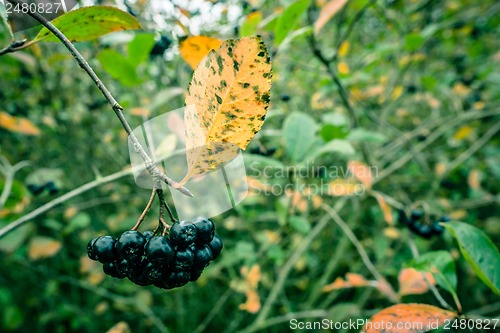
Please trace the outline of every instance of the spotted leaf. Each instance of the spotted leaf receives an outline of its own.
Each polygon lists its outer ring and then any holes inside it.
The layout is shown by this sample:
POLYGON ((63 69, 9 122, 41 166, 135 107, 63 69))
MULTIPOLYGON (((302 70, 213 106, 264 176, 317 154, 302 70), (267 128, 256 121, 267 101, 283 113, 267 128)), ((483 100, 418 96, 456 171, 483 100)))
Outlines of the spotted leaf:
POLYGON ((186 126, 186 144, 188 168, 188 174, 179 184, 187 182, 191 177, 213 170, 236 157, 239 149, 245 149, 250 141, 260 129, 263 123, 269 103, 271 83, 271 62, 265 45, 260 37, 245 37, 245 38, 226 40, 217 51, 211 51, 202 61, 193 74, 186 98, 185 122, 186 126))
POLYGON ((179 45, 179 49, 181 57, 189 64, 192 69, 195 69, 203 58, 212 50, 217 50, 223 41, 216 38, 205 36, 192 36, 184 39, 180 41, 179 45))

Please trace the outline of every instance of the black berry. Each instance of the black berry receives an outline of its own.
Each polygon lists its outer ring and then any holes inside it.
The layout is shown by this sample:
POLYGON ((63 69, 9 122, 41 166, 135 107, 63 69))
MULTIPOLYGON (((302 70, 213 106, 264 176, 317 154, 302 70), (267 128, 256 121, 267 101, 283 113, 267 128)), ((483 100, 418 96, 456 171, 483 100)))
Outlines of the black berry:
POLYGON ((223 247, 223 244, 221 238, 217 235, 215 235, 211 242, 210 241, 209 246, 212 252, 213 258, 213 260, 217 259, 223 247))
POLYGON ((173 263, 174 268, 180 271, 181 270, 189 270, 191 267, 193 263, 194 259, 194 255, 191 249, 181 249, 176 252, 175 255, 173 263))
POLYGON ((424 212, 420 210, 413 210, 411 211, 410 220, 413 222, 420 220, 424 215, 424 212))
POLYGON ((208 265, 213 258, 212 250, 211 250, 209 246, 205 245, 203 246, 195 249, 194 254, 193 269, 202 269, 208 266, 208 265))
POLYGON ((197 235, 197 229, 193 223, 188 221, 183 221, 179 222, 175 222, 172 226, 170 230, 170 240, 172 244, 181 248, 185 248, 192 244, 196 241, 197 235))
POLYGON ((201 275, 203 271, 203 269, 194 269, 191 271, 190 280, 192 282, 197 281, 201 275))
POLYGON ((153 236, 145 246, 145 253, 149 261, 153 262, 159 262, 165 265, 171 261, 174 256, 174 251, 171 246, 169 241, 166 237, 160 236, 153 236))
POLYGON ((195 243, 199 245, 206 244, 211 243, 209 242, 213 239, 215 232, 215 228, 214 224, 211 220, 204 218, 200 217, 193 221, 193 223, 197 230, 197 238, 195 243))
POLYGON ((117 269, 115 264, 111 262, 112 263, 107 263, 103 264, 103 270, 105 274, 115 278, 119 278, 121 279, 125 277, 125 276, 119 273, 117 269))
POLYGON ((190 281, 190 277, 191 273, 188 271, 173 271, 169 276, 164 282, 165 286, 169 289, 172 287, 178 287, 182 286, 186 284, 190 281))
POLYGON ((144 251, 144 247, 146 240, 144 236, 139 232, 134 230, 130 230, 125 232, 117 239, 116 244, 116 249, 119 254, 124 258, 141 257, 144 251))
POLYGON ((149 280, 153 282, 159 281, 163 279, 166 273, 169 273, 167 267, 154 262, 148 262, 144 267, 143 271, 143 275, 149 280))
POLYGON ((140 274, 141 270, 141 263, 140 259, 134 258, 130 260, 125 258, 122 258, 116 261, 116 268, 119 274, 129 277, 133 275, 137 275, 140 274))
POLYGON ((93 237, 88 243, 87 247, 87 251, 88 257, 92 260, 97 260, 97 257, 95 253, 93 248, 95 243, 99 237, 93 237))
POLYGON ((93 253, 99 262, 104 263, 109 263, 114 261, 116 257, 115 246, 115 239, 110 236, 100 236, 94 243, 92 247, 93 253))

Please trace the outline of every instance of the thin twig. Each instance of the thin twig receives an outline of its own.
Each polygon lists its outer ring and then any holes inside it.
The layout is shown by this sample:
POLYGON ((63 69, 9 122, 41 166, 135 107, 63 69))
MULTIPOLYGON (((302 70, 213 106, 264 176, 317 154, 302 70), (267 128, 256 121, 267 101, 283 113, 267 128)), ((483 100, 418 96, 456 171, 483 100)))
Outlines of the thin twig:
POLYGON ((166 209, 172 223, 176 222, 177 220, 174 215, 172 211, 168 205, 165 199, 163 194, 163 190, 159 189, 157 191, 160 202, 160 206, 165 208, 166 209))
POLYGON ((150 209, 156 195, 156 189, 153 189, 151 195, 151 196, 145 208, 139 218, 137 222, 131 230, 137 230, 144 219, 146 215, 150 209))
POLYGON ((371 273, 376 279, 379 283, 383 284, 386 289, 387 295, 393 302, 399 302, 399 297, 387 280, 379 273, 370 259, 366 251, 350 228, 337 213, 334 209, 331 208, 327 205, 323 204, 321 207, 335 222, 342 230, 351 241, 355 247, 359 254, 364 264, 371 273))
POLYGON ((58 205, 67 201, 72 198, 90 190, 103 184, 111 182, 128 175, 132 173, 132 169, 127 169, 93 181, 83 185, 39 207, 33 211, 25 215, 10 223, 1 229, 0 230, 0 238, 1 238, 11 231, 19 227, 29 221, 37 217, 43 213, 49 210, 58 205))
POLYGON ((7 159, 2 157, 3 162, 5 165, 3 172, 5 177, 4 188, 3 186, 2 192, 0 196, 0 210, 2 210, 11 192, 11 190, 14 180, 15 174, 21 169, 29 164, 29 162, 25 161, 20 162, 13 166, 11 166, 7 159))
POLYGON ((2 49, 0 49, 0 56, 1 56, 8 53, 12 53, 26 48, 30 46, 35 43, 33 41, 27 42, 27 39, 23 39, 21 40, 17 40, 13 41, 6 47, 2 49))
MULTIPOLYGON (((76 48, 62 32, 50 22, 46 20, 43 16, 36 12, 27 11, 27 14, 39 22, 58 38, 68 50, 78 63, 81 68, 87 73, 104 96, 112 108, 126 132, 127 132, 136 152, 140 155, 143 160, 147 170, 153 177, 158 177, 170 186, 175 188, 187 196, 193 197, 192 193, 184 187, 179 187, 179 184, 165 175, 154 165, 153 161, 146 152, 133 132, 123 113, 123 108, 115 99, 110 92, 97 75, 92 68, 79 52, 76 48)), ((18 4, 18 0, 8 0, 14 3, 18 4)))

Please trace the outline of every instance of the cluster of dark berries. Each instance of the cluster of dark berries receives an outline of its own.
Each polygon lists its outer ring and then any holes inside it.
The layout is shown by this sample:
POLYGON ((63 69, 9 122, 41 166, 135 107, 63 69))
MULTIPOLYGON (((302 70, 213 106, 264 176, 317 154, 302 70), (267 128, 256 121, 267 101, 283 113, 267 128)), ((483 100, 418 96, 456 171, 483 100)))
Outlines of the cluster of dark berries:
POLYGON ((60 191, 59 190, 56 185, 53 181, 48 181, 47 183, 39 185, 35 184, 28 184, 27 187, 31 194, 35 195, 35 196, 39 195, 47 189, 50 195, 54 195, 58 193, 60 191))
POLYGON ((398 219, 399 223, 406 225, 411 231, 420 236, 424 238, 430 238, 435 235, 441 235, 445 228, 438 223, 450 221, 450 217, 444 216, 430 223, 425 223, 424 218, 424 212, 420 210, 412 210, 409 218, 404 210, 399 210, 399 215, 398 219))
POLYGON ((205 218, 198 218, 191 221, 174 222, 168 236, 155 235, 150 231, 142 233, 134 230, 126 231, 116 239, 110 236, 102 236, 93 238, 88 244, 87 249, 89 258, 103 263, 103 273, 116 278, 126 278, 140 286, 154 285, 160 288, 167 289, 178 287, 197 280, 208 265, 219 256, 223 246, 221 238, 215 234, 215 228, 213 222, 205 218))

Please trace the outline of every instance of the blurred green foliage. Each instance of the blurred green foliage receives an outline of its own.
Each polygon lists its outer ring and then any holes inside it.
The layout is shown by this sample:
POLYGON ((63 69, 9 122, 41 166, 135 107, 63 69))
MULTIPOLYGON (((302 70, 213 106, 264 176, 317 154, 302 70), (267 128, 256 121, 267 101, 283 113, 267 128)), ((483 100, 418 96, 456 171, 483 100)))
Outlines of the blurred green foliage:
MULTIPOLYGON (((369 317, 393 302, 375 288, 356 288, 322 292, 323 287, 350 272, 374 279, 344 232, 331 221, 320 229, 325 213, 320 204, 341 208, 338 212, 366 250, 378 271, 398 290, 398 273, 413 258, 410 243, 422 254, 434 251, 447 251, 455 261, 458 279, 457 292, 465 313, 494 317, 499 315, 498 299, 467 265, 450 233, 426 241, 413 235, 400 224, 389 225, 373 192, 350 196, 329 195, 324 185, 337 179, 327 171, 347 169, 348 161, 362 161, 375 169, 373 189, 392 198, 390 215, 395 219, 397 203, 409 209, 420 203, 434 219, 446 214, 482 229, 495 245, 500 243, 500 231, 497 213, 500 170, 499 135, 480 141, 499 122, 500 80, 499 3, 495 1, 451 0, 351 0, 321 31, 311 45, 312 29, 307 29, 319 14, 321 1, 312 1, 307 13, 301 9, 307 1, 206 1, 198 10, 190 7, 182 13, 180 0, 172 12, 153 9, 141 0, 130 6, 147 31, 119 33, 76 45, 122 105, 133 129, 149 118, 183 106, 183 93, 193 73, 178 54, 176 40, 188 30, 223 39, 238 37, 239 24, 263 36, 273 55, 274 75, 270 110, 264 126, 245 152, 248 174, 254 178, 251 194, 241 206, 213 220, 226 245, 219 260, 210 266, 197 283, 167 292, 105 277, 100 266, 86 259, 86 242, 97 234, 118 235, 134 225, 150 195, 136 186, 131 175, 88 191, 51 209, 0 240, 0 331, 5 332, 105 332, 118 322, 126 322, 133 332, 235 332, 240 331, 281 332, 290 330, 287 314, 302 312, 307 320, 327 318, 337 321, 369 317), (241 310, 250 283, 241 270, 258 264, 262 274, 256 291, 266 315, 241 310), (63 246, 38 258, 39 239, 34 236, 45 236, 63 246), (162 55, 148 55, 161 34, 174 41, 162 55), (266 177, 265 171, 291 168, 305 168, 307 175, 283 171, 279 177, 266 177), (296 27, 288 26, 281 14, 293 16, 296 27), (253 17, 249 24, 244 19, 257 9, 263 20, 253 17), (317 48, 329 63, 328 69, 313 51, 317 48), (339 47, 348 40, 348 50, 340 54, 339 47), (305 188, 310 192, 298 193, 292 189, 305 188), (262 193, 271 186, 279 192, 262 193), (252 325, 257 317, 261 326, 252 325)), ((45 191, 36 196, 27 189, 40 169, 62 194, 94 180, 97 175, 109 175, 128 166, 127 136, 99 91, 60 43, 39 43, 25 50, 0 56, 0 112, 28 119, 42 131, 39 135, 25 135, 0 128, 0 155, 12 164, 27 160, 31 164, 17 173, 6 205, 0 212, 0 228, 60 195, 45 191)), ((430 292, 402 297, 401 302, 419 302, 441 306, 430 292)), ((0 31, 1 48, 11 43, 3 25, 0 31)), ((151 212, 143 229, 153 229, 157 223, 151 212)), ((439 286, 439 290, 449 304, 453 304, 452 296, 439 286)), ((0 189, 6 182, 2 175, 0 189)))

